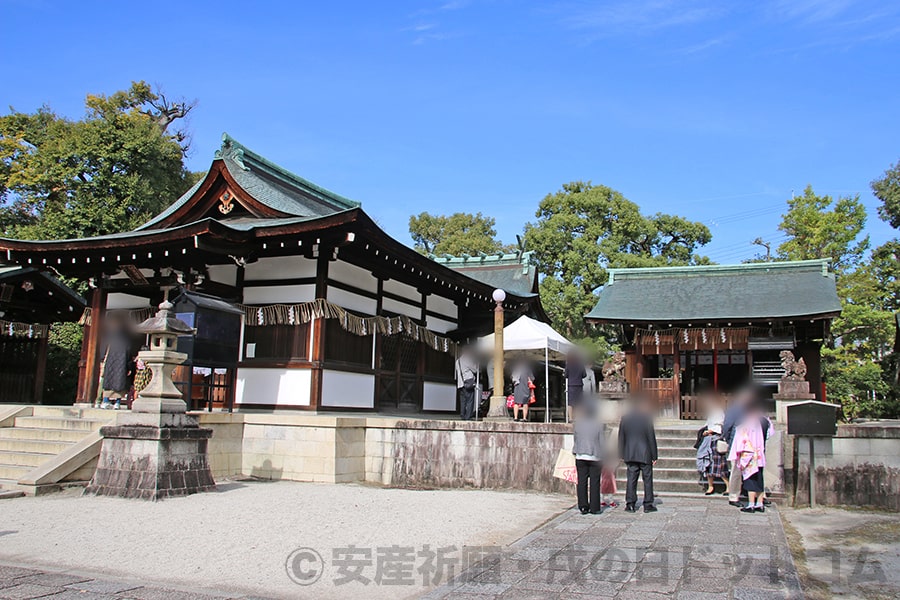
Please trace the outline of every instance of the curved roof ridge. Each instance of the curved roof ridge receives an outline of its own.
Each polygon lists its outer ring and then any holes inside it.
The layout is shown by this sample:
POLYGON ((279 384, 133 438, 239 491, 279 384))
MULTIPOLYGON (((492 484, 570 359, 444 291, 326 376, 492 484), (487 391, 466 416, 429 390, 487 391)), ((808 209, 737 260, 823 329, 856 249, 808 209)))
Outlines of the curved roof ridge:
POLYGON ((243 145, 225 131, 222 136, 222 144, 215 154, 215 159, 231 158, 242 170, 252 170, 247 165, 248 160, 258 168, 286 183, 300 186, 321 199, 335 202, 342 205, 346 208, 355 208, 361 206, 360 202, 352 200, 316 184, 280 166, 243 145))

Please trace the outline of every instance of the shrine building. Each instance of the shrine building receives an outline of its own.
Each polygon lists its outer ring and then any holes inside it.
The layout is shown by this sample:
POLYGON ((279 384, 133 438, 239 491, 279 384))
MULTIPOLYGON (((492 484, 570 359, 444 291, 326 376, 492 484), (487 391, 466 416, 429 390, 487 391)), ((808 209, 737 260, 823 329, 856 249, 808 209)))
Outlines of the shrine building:
POLYGON ((824 339, 828 336, 830 323, 842 310, 827 259, 802 261, 653 268, 609 269, 609 281, 600 291, 597 304, 586 317, 589 322, 617 327, 626 352, 626 379, 632 392, 640 390, 657 398, 663 417, 688 419, 701 418, 696 394, 705 388, 728 394, 749 381, 774 392, 783 373, 778 353, 788 349, 807 364, 810 389, 822 401, 827 393, 822 377, 820 351, 824 339))
POLYGON ((505 311, 509 320, 523 314, 546 320, 537 292, 537 277, 526 253, 471 257, 426 257, 386 234, 359 204, 305 180, 244 147, 226 134, 206 175, 171 206, 134 231, 82 239, 31 241, 0 239, 0 263, 89 282, 88 304, 82 319, 85 329, 77 401, 87 405, 97 397, 104 317, 112 311, 127 314, 133 323, 145 319, 166 296, 174 302, 177 315, 196 327, 196 336, 179 340, 179 349, 190 356, 175 376, 191 408, 402 411, 406 413, 457 410, 454 364, 457 342, 492 331, 494 288, 506 289, 505 311))

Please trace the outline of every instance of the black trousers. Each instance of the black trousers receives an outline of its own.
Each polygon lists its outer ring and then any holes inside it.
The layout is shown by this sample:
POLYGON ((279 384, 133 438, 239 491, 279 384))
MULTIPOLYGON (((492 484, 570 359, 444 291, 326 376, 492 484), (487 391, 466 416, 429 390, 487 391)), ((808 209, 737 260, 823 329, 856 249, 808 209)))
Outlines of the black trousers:
POLYGON ((653 490, 653 464, 647 463, 627 462, 626 504, 636 505, 637 499, 637 486, 638 476, 640 475, 643 481, 643 487, 644 493, 643 502, 644 506, 652 505, 654 501, 653 490))
POLYGON ((600 480, 602 463, 599 461, 576 459, 577 486, 577 499, 579 509, 583 508, 587 508, 592 512, 599 512, 601 503, 600 494, 600 480))
POLYGON ((460 405, 461 409, 461 419, 466 420, 470 420, 474 418, 475 414, 475 386, 474 381, 472 382, 466 381, 460 391, 461 397, 461 401, 460 405))

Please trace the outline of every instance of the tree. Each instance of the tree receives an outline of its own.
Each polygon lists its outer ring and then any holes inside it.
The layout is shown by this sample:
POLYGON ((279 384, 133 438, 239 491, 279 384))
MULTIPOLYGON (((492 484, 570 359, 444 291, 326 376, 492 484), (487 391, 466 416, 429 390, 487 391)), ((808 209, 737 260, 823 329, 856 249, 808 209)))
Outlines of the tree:
POLYGON ((409 228, 415 249, 424 254, 477 255, 481 253, 488 254, 513 249, 496 239, 495 220, 480 213, 474 214, 460 212, 449 215, 433 215, 423 212, 418 215, 410 216, 409 228))
POLYGON ((526 226, 525 237, 526 248, 535 252, 535 258, 541 273, 545 276, 541 283, 541 294, 544 305, 556 328, 573 340, 590 340, 603 350, 610 331, 599 337, 584 324, 583 317, 596 303, 595 290, 607 282, 607 269, 614 267, 644 267, 707 263, 709 259, 696 255, 697 250, 711 240, 711 233, 705 225, 676 216, 659 213, 649 216, 641 214, 639 207, 617 191, 605 186, 580 181, 566 184, 557 192, 546 196, 540 203, 536 213, 537 221, 526 226))
POLYGON ((858 196, 852 197, 840 197, 836 202, 829 196, 819 196, 814 193, 812 186, 807 186, 802 195, 791 198, 788 202, 788 210, 778 228, 790 237, 777 248, 779 256, 786 260, 830 259, 835 272, 842 273, 858 265, 869 247, 869 236, 859 238, 866 225, 866 211, 858 196))
POLYGON ((900 160, 887 170, 880 179, 873 181, 871 185, 874 194, 883 204, 877 209, 881 219, 889 223, 895 229, 900 229, 900 160))
POLYGON ((54 239, 100 235, 133 229, 164 208, 186 190, 192 177, 182 164, 188 138, 184 130, 173 130, 176 123, 190 112, 195 103, 170 100, 144 82, 134 82, 129 89, 109 95, 89 95, 86 99, 86 114, 81 120, 69 120, 44 106, 33 113, 11 112, 0 119, 0 235, 32 239, 54 239))
POLYGON ((831 336, 823 350, 823 372, 827 381, 829 398, 842 403, 845 419, 860 416, 880 416, 888 405, 885 401, 889 388, 885 382, 881 363, 890 351, 894 335, 894 320, 883 285, 883 271, 890 268, 886 256, 869 262, 864 261, 870 238, 863 234, 868 215, 858 197, 842 197, 835 201, 829 196, 817 196, 810 185, 803 194, 788 201, 788 209, 779 228, 790 236, 778 248, 778 258, 796 260, 819 258, 831 259, 836 276, 837 290, 843 313, 832 322, 831 336))

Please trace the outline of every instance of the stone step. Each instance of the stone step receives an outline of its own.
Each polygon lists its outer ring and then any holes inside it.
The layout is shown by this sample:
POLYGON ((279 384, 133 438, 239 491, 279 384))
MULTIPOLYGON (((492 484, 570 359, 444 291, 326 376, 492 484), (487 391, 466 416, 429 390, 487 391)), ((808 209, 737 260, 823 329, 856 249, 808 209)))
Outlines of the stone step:
POLYGON ((54 456, 52 453, 41 453, 18 451, 0 451, 0 464, 33 467, 39 466, 54 456))
POLYGON ((48 416, 36 417, 16 417, 15 422, 15 428, 37 428, 60 429, 89 432, 97 430, 101 427, 109 422, 108 420, 76 418, 54 417, 46 417, 48 416))
POLYGON ((696 449, 689 447, 688 448, 682 447, 676 447, 658 446, 658 453, 660 457, 687 458, 689 457, 696 458, 696 449))
POLYGON ((52 454, 58 454, 70 446, 75 442, 63 441, 49 441, 40 439, 14 438, 4 438, 0 437, 0 452, 5 451, 17 451, 52 454))
POLYGON ((12 479, 0 478, 0 490, 18 490, 18 484, 16 480, 12 479))
POLYGON ((696 465, 696 460, 693 456, 689 457, 676 457, 668 455, 661 455, 655 468, 660 469, 693 469, 696 465))
POLYGON ((13 465, 4 464, 0 463, 0 479, 8 479, 17 481, 35 468, 31 466, 13 465))
MULTIPOLYGON (((699 474, 694 467, 684 468, 676 468, 662 467, 658 464, 653 468, 654 481, 658 480, 663 481, 686 481, 695 482, 699 481, 699 474)), ((620 469, 617 473, 617 478, 625 481, 625 469, 620 469)))
POLYGON ((664 437, 657 435, 657 445, 661 447, 676 448, 689 448, 693 450, 693 446, 695 442, 695 436, 687 437, 664 437))
POLYGON ((42 406, 38 405, 33 407, 32 417, 80 418, 104 420, 111 420, 111 411, 91 408, 79 408, 68 406, 64 407, 52 406, 42 406))
POLYGON ((6 428, 0 428, 0 440, 22 440, 60 442, 74 443, 81 440, 91 432, 82 430, 40 428, 8 427, 6 428))

